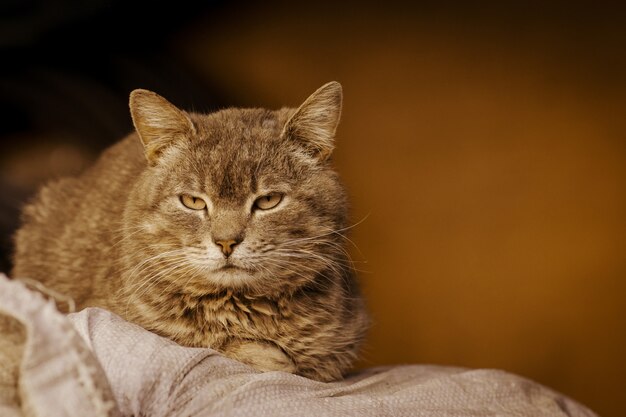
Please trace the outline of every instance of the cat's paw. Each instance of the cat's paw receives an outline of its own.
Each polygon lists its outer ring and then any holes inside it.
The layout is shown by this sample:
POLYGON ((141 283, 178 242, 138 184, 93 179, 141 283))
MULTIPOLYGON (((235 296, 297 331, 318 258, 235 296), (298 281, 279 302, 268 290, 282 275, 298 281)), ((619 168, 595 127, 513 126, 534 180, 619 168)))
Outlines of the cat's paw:
POLYGON ((266 372, 269 371, 281 371, 291 373, 295 373, 296 367, 294 363, 289 356, 284 353, 280 348, 270 343, 255 341, 241 341, 230 345, 226 351, 226 355, 239 361, 249 365, 260 371, 266 372))

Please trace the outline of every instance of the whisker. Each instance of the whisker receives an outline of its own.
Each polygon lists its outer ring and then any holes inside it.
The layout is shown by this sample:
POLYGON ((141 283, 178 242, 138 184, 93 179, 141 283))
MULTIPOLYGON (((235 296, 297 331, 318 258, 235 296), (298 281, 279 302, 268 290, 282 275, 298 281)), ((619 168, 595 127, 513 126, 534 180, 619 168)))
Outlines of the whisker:
POLYGON ((128 297, 126 308, 126 313, 128 313, 128 309, 131 301, 135 299, 139 298, 147 292, 151 288, 158 283, 158 279, 160 278, 175 268, 171 266, 163 270, 160 270, 148 275, 145 279, 142 280, 140 285, 136 287, 133 291, 128 297), (140 294, 137 293, 145 286, 144 291, 140 294))
POLYGON ((117 247, 118 245, 127 240, 128 240, 133 237, 137 234, 145 230, 146 229, 142 226, 138 226, 132 229, 135 229, 130 234, 122 236, 122 237, 114 241, 110 247, 108 248, 111 249, 117 247))
POLYGON ((159 253, 151 257, 145 259, 139 263, 129 272, 128 273, 129 277, 133 277, 132 276, 137 269, 150 262, 158 258, 165 257, 172 254, 184 252, 180 249, 175 249, 177 250, 173 250, 159 253))
POLYGON ((318 238, 334 234, 337 234, 344 231, 349 230, 359 225, 365 221, 369 216, 369 212, 365 217, 356 223, 339 229, 331 229, 327 232, 319 235, 303 238, 293 239, 288 242, 300 242, 318 238))

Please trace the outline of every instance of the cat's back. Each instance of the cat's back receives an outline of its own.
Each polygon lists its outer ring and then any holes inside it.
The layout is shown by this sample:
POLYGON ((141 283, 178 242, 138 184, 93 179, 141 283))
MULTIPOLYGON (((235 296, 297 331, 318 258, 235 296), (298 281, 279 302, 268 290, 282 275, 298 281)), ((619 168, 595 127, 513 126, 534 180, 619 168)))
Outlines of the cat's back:
POLYGON ((114 237, 124 206, 128 190, 145 165, 140 143, 136 136, 130 135, 103 152, 94 165, 78 177, 57 179, 44 185, 30 203, 25 206, 22 213, 22 225, 15 237, 15 244, 13 276, 36 279, 61 291, 73 293, 67 286, 75 284, 77 280, 87 280, 90 273, 97 276, 99 263, 114 237))

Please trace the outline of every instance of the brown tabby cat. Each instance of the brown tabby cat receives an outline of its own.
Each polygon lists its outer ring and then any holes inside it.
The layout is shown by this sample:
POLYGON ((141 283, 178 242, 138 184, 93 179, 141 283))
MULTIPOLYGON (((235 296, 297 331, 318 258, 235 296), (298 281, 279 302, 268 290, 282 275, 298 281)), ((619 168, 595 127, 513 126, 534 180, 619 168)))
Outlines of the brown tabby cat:
POLYGON ((17 232, 13 276, 35 278, 56 291, 72 296, 80 309, 91 305, 107 308, 123 317, 186 346, 211 347, 262 370, 282 370, 325 381, 340 378, 353 363, 368 322, 345 248, 347 213, 346 195, 329 161, 341 112, 342 92, 340 84, 332 81, 315 92, 297 110, 229 109, 206 115, 184 112, 153 92, 135 89, 130 95, 130 109, 136 132, 105 151, 96 164, 79 177, 49 183, 24 210, 23 227, 17 232))

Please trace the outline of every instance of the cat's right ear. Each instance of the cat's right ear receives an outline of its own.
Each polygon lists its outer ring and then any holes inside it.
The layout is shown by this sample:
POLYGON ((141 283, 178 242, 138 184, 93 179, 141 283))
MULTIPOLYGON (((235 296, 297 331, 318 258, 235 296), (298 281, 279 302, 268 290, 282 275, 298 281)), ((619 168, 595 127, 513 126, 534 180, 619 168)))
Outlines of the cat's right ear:
POLYGON ((156 93, 141 89, 136 89, 130 93, 129 106, 134 126, 144 146, 146 156, 150 164, 155 164, 159 156, 164 149, 178 139, 195 133, 194 125, 187 114, 156 93))
POLYGON ((338 82, 332 81, 322 86, 310 96, 305 101, 294 113, 283 128, 282 135, 291 139, 302 145, 309 154, 321 160, 327 160, 333 151, 335 132, 341 116, 342 96, 342 87, 338 82))

